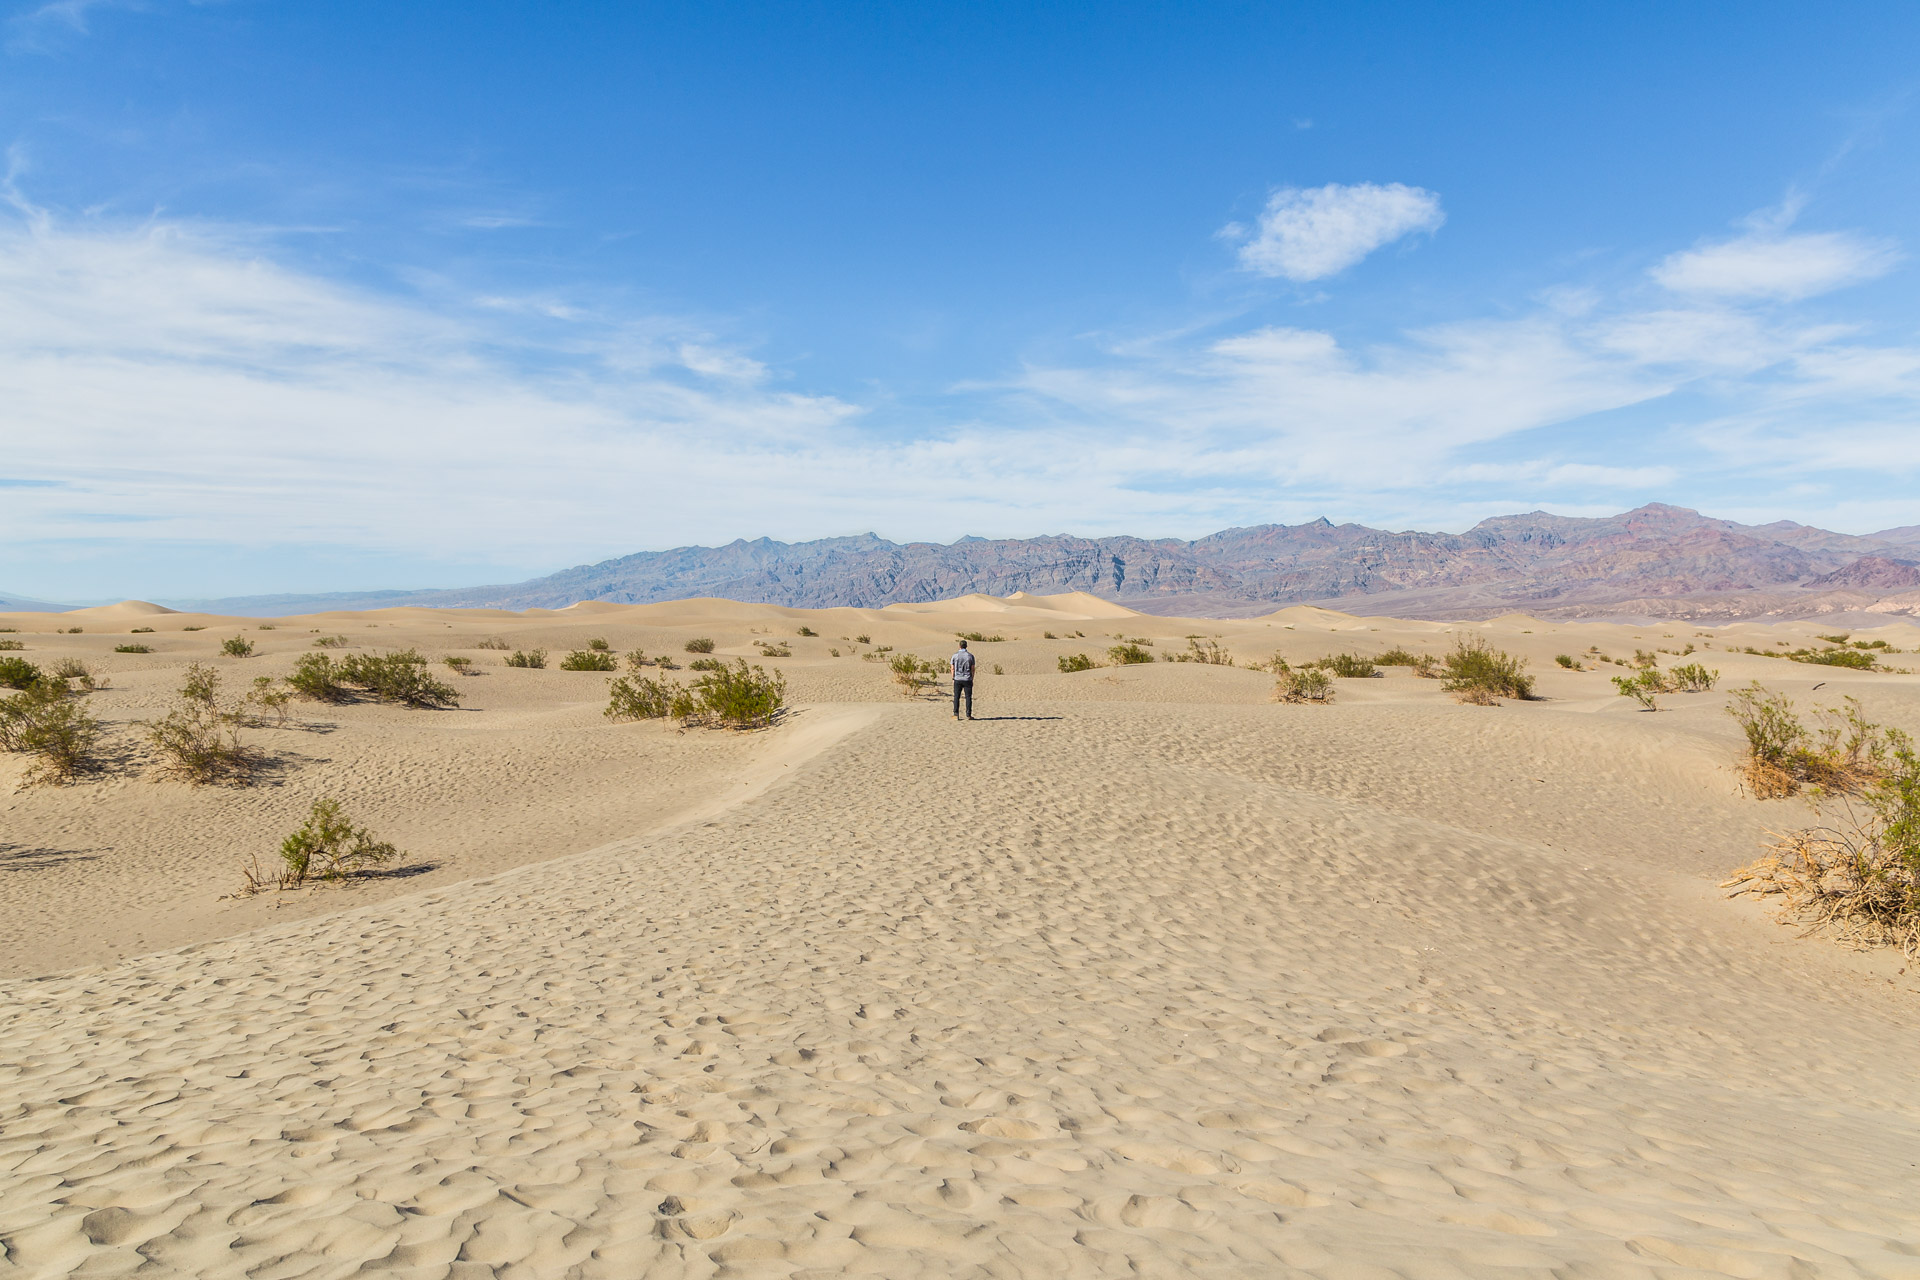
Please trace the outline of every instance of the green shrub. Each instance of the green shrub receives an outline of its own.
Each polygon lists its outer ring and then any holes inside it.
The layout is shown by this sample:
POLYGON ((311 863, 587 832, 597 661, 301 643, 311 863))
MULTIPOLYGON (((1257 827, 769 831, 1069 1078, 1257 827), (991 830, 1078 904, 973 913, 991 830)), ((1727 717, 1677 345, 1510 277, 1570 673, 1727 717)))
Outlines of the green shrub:
POLYGON ((696 671, 716 671, 725 668, 725 663, 719 659, 711 657, 702 657, 692 660, 688 665, 689 669, 696 671))
POLYGON ((473 668, 473 660, 465 656, 450 655, 443 658, 443 664, 460 675, 467 675, 476 674, 473 668))
POLYGON ((1072 673, 1094 669, 1098 664, 1085 653, 1079 653, 1070 655, 1062 655, 1057 660, 1059 670, 1063 673, 1072 673))
POLYGON ((222 707, 219 696, 219 672, 194 663, 188 669, 178 705, 159 721, 142 722, 149 743, 159 755, 161 775, 176 778, 197 786, 217 783, 248 784, 260 763, 257 754, 241 740, 236 727, 243 717, 238 711, 222 707))
POLYGON ((63 634, 82 634, 84 628, 77 626, 66 628, 63 634))
POLYGON ((1374 660, 1380 666, 1416 666, 1421 660, 1421 655, 1417 655, 1402 647, 1397 646, 1387 651, 1374 660))
POLYGON ((243 637, 236 636, 227 639, 222 643, 221 650, 224 654, 235 657, 248 657, 254 652, 254 644, 243 637))
POLYGON ((256 629, 260 631, 272 631, 278 628, 272 624, 259 624, 256 629))
POLYGON ((1817 652, 1801 650, 1785 655, 1791 660, 1797 662, 1862 670, 1872 670, 1876 664, 1876 654, 1853 649, 1835 649, 1817 652))
POLYGON ((712 639, 703 637, 691 639, 685 642, 684 651, 688 653, 701 654, 710 654, 714 651, 715 645, 712 639))
POLYGON ((91 690, 106 683, 105 678, 97 678, 89 666, 78 657, 65 657, 57 663, 52 674, 58 679, 79 681, 85 689, 91 690))
POLYGON ((559 663, 560 669, 570 671, 594 671, 609 672, 617 670, 617 663, 613 653, 588 649, 571 651, 559 663))
POLYGON ((986 634, 979 631, 957 633, 958 638, 973 642, 985 643, 994 642, 1004 642, 1005 637, 999 634, 986 634))
POLYGON ((1719 677, 1719 671, 1706 669, 1702 664, 1694 663, 1674 667, 1668 674, 1672 690, 1680 692, 1705 692, 1713 689, 1719 677))
POLYGON ((34 681, 12 697, 0 699, 0 749, 37 756, 25 779, 25 783, 67 783, 92 763, 101 726, 62 680, 44 678, 34 681))
POLYGON ((854 641, 859 644, 865 645, 871 643, 870 635, 866 634, 861 634, 854 637, 854 641))
POLYGON ((1634 665, 1643 668, 1653 668, 1657 666, 1658 659, 1655 653, 1644 649, 1635 648, 1634 665))
POLYGON ((427 673, 427 660, 415 650, 409 649, 380 655, 364 654, 350 655, 339 662, 339 682, 360 688, 377 699, 416 708, 439 709, 458 706, 458 695, 453 688, 427 673))
POLYGON ((206 629, 204 625, 194 625, 192 626, 183 626, 182 630, 185 632, 198 632, 206 629))
POLYGON ((42 678, 42 673, 36 665, 25 659, 8 657, 0 659, 0 687, 22 690, 27 689, 42 678))
POLYGON ((349 644, 348 638, 343 635, 332 635, 330 636, 321 636, 312 641, 313 647, 325 649, 344 648, 349 644))
POLYGON ((688 697, 678 685, 658 678, 618 677, 609 684, 610 702, 603 715, 614 720, 637 720, 665 718, 673 714, 677 700, 688 697))
POLYGON ((1154 655, 1136 642, 1126 642, 1110 647, 1107 652, 1109 659, 1117 665, 1125 665, 1149 663, 1154 662, 1154 655))
POLYGON ((1757 681, 1731 695, 1726 711, 1741 725, 1749 747, 1743 770, 1747 783, 1760 799, 1792 795, 1805 785, 1820 793, 1856 794, 1886 775, 1887 761, 1912 745, 1906 733, 1865 720, 1858 700, 1847 696, 1841 708, 1816 708, 1821 727, 1811 731, 1795 713, 1790 699, 1764 688, 1757 681))
POLYGON ((1188 651, 1178 654, 1162 654, 1162 661, 1187 662, 1211 665, 1234 666, 1234 660, 1228 651, 1223 648, 1216 639, 1190 635, 1188 639, 1188 651))
POLYGON ((1555 661, 1560 667, 1575 671, 1583 670, 1582 664, 1570 654, 1560 654, 1555 656, 1555 661))
POLYGON ((1280 670, 1274 693, 1274 700, 1291 703, 1327 703, 1333 700, 1336 692, 1330 676, 1322 669, 1289 669, 1280 670))
POLYGON ((1304 666, 1321 669, 1338 678, 1372 678, 1381 676, 1373 661, 1361 655, 1348 653, 1343 653, 1326 656, 1304 666))
POLYGON ((153 651, 150 646, 139 643, 115 645, 114 652, 128 654, 149 654, 153 651))
POLYGON ((894 682, 900 685, 905 696, 914 697, 936 686, 941 667, 930 660, 923 660, 910 653, 902 653, 894 656, 888 663, 894 682))
POLYGON ((0 640, 0 651, 19 651, 25 648, 23 642, 12 640, 0 640))
POLYGON ((808 626, 802 625, 797 630, 796 634, 802 637, 817 637, 818 633, 808 626))
MULTIPOLYGON (((314 800, 305 823, 281 843, 280 853, 286 869, 270 883, 277 888, 295 888, 311 880, 338 882, 392 860, 399 852, 392 843, 375 840, 370 833, 349 823, 338 801, 326 798, 314 800)), ((257 881, 257 872, 246 872, 249 891, 268 886, 257 881)))
POLYGON ((696 717, 706 722, 736 729, 747 729, 770 724, 785 705, 786 681, 777 672, 771 675, 757 665, 749 669, 744 659, 736 659, 733 667, 703 674, 689 689, 696 717))
POLYGON ((678 665, 670 656, 663 655, 655 660, 655 665, 662 670, 675 670, 680 669, 678 665))
POLYGON ((1657 670, 1647 670, 1632 676, 1616 676, 1611 679, 1620 695, 1635 698, 1647 711, 1659 711, 1655 695, 1668 691, 1666 683, 1657 670))
POLYGON ((485 650, 507 651, 510 646, 504 638, 495 636, 481 639, 474 647, 485 650))
POLYGON ((289 707, 294 691, 289 688, 282 688, 272 677, 263 675, 253 678, 252 688, 246 697, 247 703, 275 713, 277 723, 284 724, 288 717, 289 707))
POLYGON ((154 628, 146 625, 141 627, 135 627, 130 629, 130 634, 154 633, 154 628))
POLYGON ((1491 704, 1499 697, 1526 699, 1532 696, 1533 679, 1523 674, 1526 660, 1493 648, 1482 637, 1465 637, 1456 641, 1454 648, 1442 660, 1444 672, 1442 688, 1455 694, 1462 701, 1491 704))
POLYGON ((287 683, 296 693, 313 700, 325 702, 338 702, 345 699, 347 692, 339 680, 339 674, 330 657, 324 654, 305 654, 297 659, 293 673, 286 678, 287 683))
POLYGON ((609 642, 603 638, 593 638, 588 641, 587 649, 596 652, 611 652, 609 642))
POLYGON ((530 650, 516 650, 502 661, 509 667, 533 669, 541 669, 545 667, 547 653, 546 649, 537 648, 530 650))
POLYGON ((760 648, 762 656, 770 658, 791 656, 791 649, 786 643, 761 640, 754 643, 760 648))

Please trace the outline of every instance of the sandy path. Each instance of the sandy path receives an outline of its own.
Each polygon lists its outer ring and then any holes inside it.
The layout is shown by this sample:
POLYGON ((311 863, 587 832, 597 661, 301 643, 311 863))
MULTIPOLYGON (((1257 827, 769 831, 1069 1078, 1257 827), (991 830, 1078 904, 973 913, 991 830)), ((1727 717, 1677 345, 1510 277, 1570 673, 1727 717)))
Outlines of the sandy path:
POLYGON ((993 708, 1021 718, 958 726, 929 706, 891 706, 751 798, 692 826, 365 909, 0 991, 0 1274, 342 1275, 366 1268, 422 1275, 729 1275, 1920 1276, 1919 1105, 1909 1085, 1920 1042, 1911 995, 1702 892, 1702 870, 1752 843, 1762 821, 1673 718, 1668 749, 1634 745, 1610 718, 1539 709, 1331 708, 1032 702, 993 708))

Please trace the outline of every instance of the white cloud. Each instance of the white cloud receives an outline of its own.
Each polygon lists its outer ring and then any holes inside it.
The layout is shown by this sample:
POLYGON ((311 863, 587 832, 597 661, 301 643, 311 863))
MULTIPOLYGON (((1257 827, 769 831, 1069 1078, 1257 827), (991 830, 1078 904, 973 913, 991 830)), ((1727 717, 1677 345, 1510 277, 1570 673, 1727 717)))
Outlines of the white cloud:
MULTIPOLYGON (((1251 236, 1237 251, 1241 267, 1259 274, 1304 282, 1337 274, 1383 246, 1415 231, 1436 231, 1445 219, 1436 193, 1398 183, 1370 184, 1332 185, 1309 189, 1285 188, 1271 195, 1251 236)), ((1241 239, 1249 233, 1234 223, 1222 231, 1230 239, 1241 239)))
POLYGON ((1798 300, 1878 277, 1892 268, 1902 257, 1893 243, 1848 232, 1784 234, 1761 230, 1737 238, 1672 254, 1652 269, 1654 280, 1674 292, 1737 299, 1798 300))

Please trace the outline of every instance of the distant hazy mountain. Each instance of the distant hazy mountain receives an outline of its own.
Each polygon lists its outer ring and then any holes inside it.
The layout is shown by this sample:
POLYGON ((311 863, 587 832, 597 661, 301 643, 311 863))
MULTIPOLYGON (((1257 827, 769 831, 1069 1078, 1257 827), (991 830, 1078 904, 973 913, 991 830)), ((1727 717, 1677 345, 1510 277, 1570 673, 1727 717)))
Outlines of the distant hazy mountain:
POLYGON ((40 601, 6 592, 0 592, 0 613, 15 612, 63 612, 75 606, 63 605, 40 601))
POLYGON ((1756 527, 1709 518, 1687 509, 1654 503, 1616 516, 1589 520, 1536 513, 1491 518, 1462 534, 1384 531, 1354 524, 1267 525, 1223 531, 1197 540, 1055 537, 898 544, 870 534, 790 544, 765 539, 635 554, 516 584, 458 590, 264 597, 183 603, 213 612, 263 614, 397 606, 559 608, 586 599, 639 603, 707 596, 802 607, 874 607, 982 592, 998 595, 1082 590, 1150 612, 1221 616, 1247 615, 1301 602, 1409 617, 1483 617, 1515 610, 1562 616, 1651 616, 1707 620, 1761 616, 1920 612, 1920 525, 1860 538, 1784 521, 1756 527))

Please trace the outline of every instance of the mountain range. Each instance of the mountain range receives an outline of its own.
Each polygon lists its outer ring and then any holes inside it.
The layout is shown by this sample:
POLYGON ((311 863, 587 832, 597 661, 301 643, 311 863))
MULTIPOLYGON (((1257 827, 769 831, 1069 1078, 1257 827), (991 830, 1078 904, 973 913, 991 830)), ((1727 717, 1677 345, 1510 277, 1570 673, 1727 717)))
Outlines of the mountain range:
POLYGON ((1250 616, 1301 602, 1378 615, 1472 619, 1520 610, 1542 616, 1692 619, 1703 622, 1772 617, 1920 615, 1920 524, 1857 537, 1785 521, 1748 526, 1662 503, 1603 518, 1562 517, 1542 512, 1489 518, 1463 533, 1396 532, 1327 521, 1230 529, 1195 540, 1057 536, 900 544, 869 534, 788 544, 766 539, 638 553, 523 582, 463 589, 264 596, 170 603, 207 612, 256 616, 392 606, 558 608, 583 600, 641 603, 706 596, 801 607, 873 607, 983 593, 1086 591, 1145 612, 1190 616, 1250 616))

